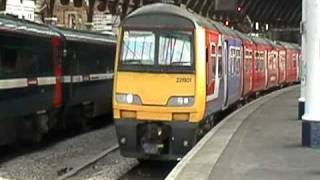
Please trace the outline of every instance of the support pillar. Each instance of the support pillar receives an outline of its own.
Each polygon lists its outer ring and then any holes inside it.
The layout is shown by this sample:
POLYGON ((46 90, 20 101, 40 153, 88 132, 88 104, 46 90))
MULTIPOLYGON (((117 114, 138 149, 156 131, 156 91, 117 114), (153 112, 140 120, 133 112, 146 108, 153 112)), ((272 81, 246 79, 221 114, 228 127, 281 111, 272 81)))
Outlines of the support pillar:
MULTIPOLYGON (((299 67, 300 67, 300 89, 300 97, 298 100, 298 120, 301 120, 303 115, 305 112, 305 87, 306 69, 306 43, 305 32, 305 28, 304 26, 306 21, 306 17, 305 10, 307 8, 302 8, 302 22, 301 26, 302 44, 302 57, 300 61, 299 67)), ((305 7, 305 4, 306 0, 303 0, 302 3, 303 3, 303 7, 305 7)))
POLYGON ((305 95, 306 100, 305 105, 305 113, 302 118, 302 145, 305 146, 315 148, 320 148, 320 85, 319 81, 320 77, 320 30, 319 26, 320 22, 320 0, 304 0, 303 6, 305 18, 304 26, 305 28, 303 35, 305 39, 304 47, 302 47, 303 53, 305 53, 307 68, 305 95))

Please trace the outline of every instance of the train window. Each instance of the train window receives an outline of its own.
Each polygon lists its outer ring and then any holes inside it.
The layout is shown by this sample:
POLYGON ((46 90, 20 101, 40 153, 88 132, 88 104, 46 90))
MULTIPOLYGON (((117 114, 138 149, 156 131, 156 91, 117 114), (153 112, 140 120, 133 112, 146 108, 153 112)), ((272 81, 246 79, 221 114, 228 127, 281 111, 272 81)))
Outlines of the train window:
POLYGON ((210 78, 215 79, 216 71, 216 61, 212 61, 212 77, 210 78))
POLYGON ((222 48, 220 45, 218 48, 218 75, 220 79, 222 76, 223 67, 222 64, 223 64, 222 59, 222 48))
POLYGON ((34 75, 38 74, 39 70, 39 57, 38 53, 34 52, 30 50, 22 49, 21 48, 18 52, 17 61, 17 70, 24 75, 34 75))
POLYGON ((258 71, 259 71, 260 67, 259 68, 260 60, 260 56, 258 52, 256 52, 255 57, 256 63, 255 70, 258 71))
POLYGON ((231 66, 231 71, 230 71, 232 75, 235 73, 235 66, 236 56, 236 52, 234 48, 231 48, 231 59, 230 57, 231 61, 231 64, 230 62, 231 66))
MULTIPOLYGON (((135 31, 126 31, 123 36, 122 57, 121 59, 122 63, 127 64, 144 64, 146 65, 150 64, 154 64, 155 40, 155 35, 153 32, 135 31)), ((167 45, 167 46, 172 48, 174 47, 172 43, 170 44, 163 44, 163 46, 167 45)))
POLYGON ((74 61, 71 61, 72 63, 73 72, 76 73, 86 74, 97 73, 104 73, 111 70, 106 68, 111 66, 112 65, 112 61, 108 61, 113 57, 107 49, 110 47, 98 44, 91 44, 79 42, 70 42, 68 51, 69 51, 68 55, 68 59, 74 59, 74 61))
POLYGON ((260 56, 261 56, 260 62, 261 60, 260 66, 261 64, 260 68, 260 71, 263 72, 264 72, 265 65, 266 53, 264 53, 262 52, 260 56))
POLYGON ((248 58, 246 61, 246 67, 247 65, 246 70, 247 72, 251 72, 252 68, 251 67, 251 60, 253 59, 248 58))
POLYGON ((252 51, 247 50, 246 53, 247 54, 245 58, 245 59, 246 64, 245 62, 246 72, 251 72, 252 68, 251 69, 252 57, 252 51))
POLYGON ((240 50, 237 50, 237 55, 236 59, 237 57, 236 64, 236 73, 239 74, 240 72, 240 66, 241 54, 240 50))
POLYGON ((0 0, 0 11, 5 11, 6 7, 6 0, 0 0))
POLYGON ((295 55, 293 59, 293 68, 294 70, 297 66, 297 56, 295 55))
POLYGON ((277 56, 278 55, 274 54, 274 69, 278 68, 277 67, 277 56))
POLYGON ((5 76, 9 76, 14 74, 16 70, 17 56, 17 51, 14 49, 4 48, 1 53, 1 74, 3 74, 5 76))
POLYGON ((211 46, 211 55, 215 55, 216 53, 216 47, 213 43, 211 46))
POLYGON ((213 43, 211 46, 211 55, 212 69, 212 77, 210 78, 215 79, 216 71, 216 62, 217 64, 216 59, 216 47, 213 43))
POLYGON ((270 53, 268 59, 268 67, 269 69, 273 69, 273 57, 270 53))
POLYGON ((191 52, 191 37, 188 35, 180 34, 176 34, 172 33, 174 34, 165 34, 160 36, 159 43, 159 64, 162 65, 173 65, 186 66, 190 66, 192 65, 191 52))
POLYGON ((259 71, 262 72, 263 70, 263 65, 265 57, 264 53, 259 53, 259 57, 258 62, 259 60, 259 71))

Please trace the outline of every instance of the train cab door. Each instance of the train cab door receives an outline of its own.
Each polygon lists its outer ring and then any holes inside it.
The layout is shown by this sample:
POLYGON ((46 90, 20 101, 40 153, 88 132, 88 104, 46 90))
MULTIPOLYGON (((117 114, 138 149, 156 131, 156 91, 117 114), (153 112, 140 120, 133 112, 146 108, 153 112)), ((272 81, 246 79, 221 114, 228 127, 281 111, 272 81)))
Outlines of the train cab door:
POLYGON ((206 55, 207 53, 206 67, 207 71, 206 76, 206 84, 207 94, 206 92, 207 97, 207 101, 210 101, 215 99, 220 96, 218 96, 219 92, 218 88, 220 83, 220 80, 218 76, 218 68, 219 70, 218 57, 218 35, 217 33, 208 31, 207 34, 207 42, 206 47, 207 45, 206 51, 207 49, 206 55))
POLYGON ((222 72, 223 68, 222 61, 222 46, 221 35, 220 35, 216 32, 212 31, 208 31, 207 34, 206 47, 206 52, 207 56, 206 61, 206 98, 208 106, 208 113, 212 114, 213 113, 219 110, 221 110, 221 106, 220 106, 223 102, 224 85, 223 80, 222 72))
POLYGON ((223 60, 223 78, 224 90, 224 94, 223 109, 226 109, 228 105, 228 81, 229 75, 228 77, 229 71, 228 72, 229 62, 229 45, 227 40, 225 40, 223 44, 223 54, 222 52, 223 60))

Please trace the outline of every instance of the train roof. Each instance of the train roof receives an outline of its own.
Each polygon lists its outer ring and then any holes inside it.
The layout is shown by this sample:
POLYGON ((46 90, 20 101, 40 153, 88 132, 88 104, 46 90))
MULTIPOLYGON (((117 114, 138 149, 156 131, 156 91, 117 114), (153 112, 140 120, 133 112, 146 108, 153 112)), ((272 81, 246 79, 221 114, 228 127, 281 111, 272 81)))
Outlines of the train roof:
POLYGON ((256 44, 269 45, 269 42, 262 38, 253 36, 249 36, 247 37, 251 38, 252 41, 256 44))
POLYGON ((21 20, 17 18, 9 16, 4 15, 0 15, 0 30, 12 31, 21 33, 26 34, 34 35, 39 36, 48 36, 46 37, 54 36, 59 36, 59 34, 54 31, 48 27, 48 26, 32 22, 24 20, 21 20))
POLYGON ((74 41, 86 42, 97 43, 111 43, 115 44, 116 43, 116 39, 115 35, 107 34, 102 34, 93 32, 85 31, 74 30, 65 28, 58 27, 57 30, 58 31, 63 34, 63 36, 67 39, 65 40, 74 41))
POLYGON ((197 25, 205 27, 211 29, 213 29, 223 34, 231 36, 238 37, 238 35, 231 29, 218 22, 205 18, 195 13, 189 11, 185 8, 181 8, 176 6, 162 3, 155 3, 150 5, 144 6, 138 9, 129 15, 127 17, 123 22, 125 24, 126 20, 127 20, 134 17, 145 15, 164 14, 168 15, 181 17, 187 19, 193 23, 195 25, 197 25))
POLYGON ((50 37, 55 36, 59 37, 62 35, 68 40, 97 43, 111 43, 115 44, 116 40, 115 35, 105 34, 101 34, 92 32, 84 31, 73 30, 64 28, 60 28, 32 22, 30 21, 18 19, 18 18, 5 15, 0 15, 0 30, 2 30, 16 32, 24 34, 27 34, 35 36, 50 37))
POLYGON ((250 38, 246 35, 240 32, 241 31, 234 30, 234 31, 238 37, 242 40, 243 40, 247 41, 252 42, 252 39, 250 38))
POLYGON ((139 8, 127 16, 126 19, 132 18, 132 17, 141 15, 152 14, 168 14, 183 17, 185 17, 192 21, 193 23, 197 23, 198 20, 193 14, 186 10, 186 9, 171 5, 162 3, 155 3, 153 4, 147 5, 139 8))
MULTIPOLYGON (((127 23, 126 22, 127 20, 138 16, 147 15, 155 15, 164 14, 172 16, 180 17, 189 20, 193 25, 193 26, 197 25, 207 27, 212 29, 216 29, 211 22, 210 22, 205 18, 197 14, 191 12, 185 8, 183 8, 176 6, 168 4, 160 3, 155 3, 153 4, 147 5, 139 8, 127 16, 122 23, 122 25, 127 23)), ((166 19, 167 22, 170 19, 166 19)))
MULTIPOLYGON (((147 26, 157 28, 154 22, 148 22, 148 18, 153 15, 165 14, 174 17, 174 16, 186 19, 193 24, 193 28, 197 25, 216 30, 217 32, 235 37, 248 41, 253 42, 256 44, 266 45, 274 47, 284 47, 278 45, 272 41, 257 37, 246 35, 242 33, 235 30, 231 29, 216 21, 211 20, 203 17, 197 14, 192 12, 185 8, 181 8, 173 5, 161 3, 154 3, 140 8, 136 10, 130 14, 123 20, 121 25, 126 25, 127 21, 136 17, 144 16, 146 21, 142 21, 143 24, 151 23, 147 26)), ((138 21, 132 21, 128 26, 132 25, 135 26, 135 23, 141 23, 138 21)), ((164 22, 170 21, 172 18, 165 18, 164 22)), ((178 23, 177 21, 173 23, 178 23)))
POLYGON ((268 42, 273 48, 278 48, 283 49, 284 47, 280 45, 275 41, 269 40, 271 39, 264 38, 264 40, 268 42))
POLYGON ((301 49, 301 48, 298 44, 292 43, 290 44, 294 47, 293 48, 300 51, 301 49))
POLYGON ((296 49, 300 50, 300 46, 297 44, 280 41, 277 41, 277 45, 278 44, 282 46, 287 49, 295 49, 296 51, 296 49))

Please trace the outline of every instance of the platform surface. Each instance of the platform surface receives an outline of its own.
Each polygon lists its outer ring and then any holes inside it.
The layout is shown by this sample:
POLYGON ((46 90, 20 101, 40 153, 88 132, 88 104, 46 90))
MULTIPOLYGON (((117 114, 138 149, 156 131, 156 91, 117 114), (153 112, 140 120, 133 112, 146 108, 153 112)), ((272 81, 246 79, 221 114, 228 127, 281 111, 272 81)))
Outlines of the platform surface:
POLYGON ((320 150, 302 147, 301 142, 301 121, 297 120, 299 89, 298 85, 296 87, 273 96, 258 105, 252 105, 234 114, 229 121, 222 125, 216 131, 197 151, 182 164, 178 171, 170 174, 166 179, 195 179, 240 180, 313 180, 320 179, 320 150), (220 144, 226 141, 226 137, 228 141, 224 147, 220 144), (238 123, 238 126, 234 125, 238 123))

